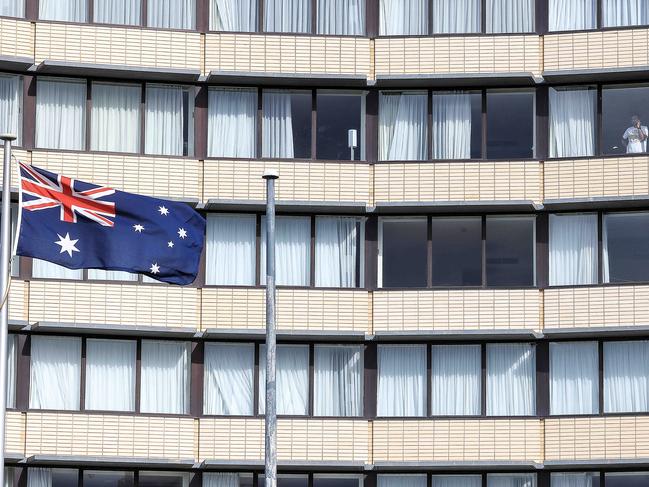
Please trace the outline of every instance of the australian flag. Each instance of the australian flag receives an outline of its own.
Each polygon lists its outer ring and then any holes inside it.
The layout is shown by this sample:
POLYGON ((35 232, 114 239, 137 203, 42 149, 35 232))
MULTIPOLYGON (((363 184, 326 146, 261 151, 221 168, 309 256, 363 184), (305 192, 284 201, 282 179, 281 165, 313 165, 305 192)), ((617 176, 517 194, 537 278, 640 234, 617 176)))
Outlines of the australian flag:
POLYGON ((189 205, 125 192, 76 180, 19 162, 21 185, 21 215, 17 254, 45 260, 73 269, 90 268, 141 273, 163 282, 184 285, 192 283, 196 277, 205 236, 205 219, 189 205))

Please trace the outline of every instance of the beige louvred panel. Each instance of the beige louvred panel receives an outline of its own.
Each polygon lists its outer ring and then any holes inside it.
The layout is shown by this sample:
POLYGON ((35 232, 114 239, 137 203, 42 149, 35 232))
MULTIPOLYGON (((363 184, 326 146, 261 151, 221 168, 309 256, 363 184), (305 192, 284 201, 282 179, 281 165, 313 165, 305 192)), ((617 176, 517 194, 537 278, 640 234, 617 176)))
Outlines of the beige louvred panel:
POLYGON ((0 18, 0 56, 34 58, 34 53, 33 49, 34 43, 34 28, 31 22, 23 20, 4 18, 0 18))
POLYGON ((26 414, 15 411, 6 411, 5 435, 6 434, 5 449, 6 453, 24 455, 25 437, 25 432, 26 414))
POLYGON ((12 278, 10 286, 9 299, 8 297, 9 305, 9 319, 19 321, 28 321, 29 283, 16 278, 12 278))
POLYGON ((540 293, 537 289, 521 290, 441 290, 401 291, 379 290, 374 292, 373 303, 374 331, 432 331, 467 330, 540 329, 540 293))
POLYGON ((50 413, 28 412, 26 422, 26 455, 69 455, 179 459, 195 459, 194 447, 195 431, 198 427, 197 420, 190 418, 150 416, 86 414, 78 413, 50 413))

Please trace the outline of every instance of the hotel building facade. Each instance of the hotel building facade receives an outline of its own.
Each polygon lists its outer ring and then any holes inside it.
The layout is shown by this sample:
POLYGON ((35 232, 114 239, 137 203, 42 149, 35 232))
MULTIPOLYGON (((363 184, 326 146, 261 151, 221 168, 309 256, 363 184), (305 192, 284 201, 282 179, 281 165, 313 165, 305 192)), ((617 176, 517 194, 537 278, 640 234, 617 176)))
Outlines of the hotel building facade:
POLYGON ((6 445, 7 487, 263 487, 264 286, 264 170, 278 170, 278 440, 280 487, 649 487, 649 156, 646 143, 649 106, 649 2, 621 0, 0 0, 0 131, 17 133, 16 158, 58 173, 122 190, 186 201, 207 216, 207 239, 198 280, 183 288, 120 272, 73 271, 25 258, 15 260, 10 295, 9 378, 6 445))

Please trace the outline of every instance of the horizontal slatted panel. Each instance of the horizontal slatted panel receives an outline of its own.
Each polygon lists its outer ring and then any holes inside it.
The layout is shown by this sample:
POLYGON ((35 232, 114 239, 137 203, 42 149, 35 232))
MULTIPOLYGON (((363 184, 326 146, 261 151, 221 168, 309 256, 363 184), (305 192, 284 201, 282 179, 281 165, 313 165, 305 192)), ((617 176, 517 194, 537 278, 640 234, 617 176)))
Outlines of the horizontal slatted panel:
POLYGON ((34 53, 33 49, 34 43, 34 27, 29 21, 5 18, 0 18, 0 55, 5 56, 34 58, 34 53))
POLYGON ((38 454, 55 455, 112 456, 179 459, 195 459, 194 441, 195 437, 196 420, 189 418, 150 416, 84 414, 78 413, 50 413, 28 412, 26 423, 26 456, 38 454))
POLYGON ((38 280, 30 282, 30 321, 35 322, 42 321, 68 323, 79 323, 160 326, 164 327, 198 329, 200 308, 198 290, 194 288, 185 288, 177 286, 124 284, 110 283, 66 282, 38 280))
POLYGON ((8 299, 9 305, 9 320, 28 321, 29 282, 22 281, 16 278, 12 278, 10 285, 10 290, 8 299))
POLYGON ((374 331, 422 331, 467 330, 532 329, 536 330, 540 328, 540 297, 538 289, 528 290, 471 290, 375 291, 373 295, 373 320, 374 331))
MULTIPOLYGON (((367 462, 369 457, 368 430, 368 422, 363 420, 305 419, 279 419, 278 424, 278 460, 311 461, 346 461, 367 462)), ((204 418, 200 420, 199 460, 211 459, 226 460, 260 460, 264 458, 264 426, 263 419, 253 418, 248 419, 204 418)))
POLYGON ((418 421, 388 420, 378 420, 373 423, 373 458, 375 462, 478 461, 542 461, 542 425, 540 420, 526 419, 471 419, 469 420, 424 420, 418 421))
POLYGON ((5 430, 6 436, 5 447, 5 451, 9 453, 24 455, 25 439, 25 430, 26 416, 22 413, 14 411, 7 411, 6 416, 5 430))
MULTIPOLYGON (((12 155, 18 160, 25 163, 31 163, 31 155, 32 153, 25 150, 12 148, 12 155)), ((18 164, 12 164, 11 179, 11 188, 19 188, 18 164)), ((0 184, 3 180, 3 175, 1 170, 0 173, 0 184)))

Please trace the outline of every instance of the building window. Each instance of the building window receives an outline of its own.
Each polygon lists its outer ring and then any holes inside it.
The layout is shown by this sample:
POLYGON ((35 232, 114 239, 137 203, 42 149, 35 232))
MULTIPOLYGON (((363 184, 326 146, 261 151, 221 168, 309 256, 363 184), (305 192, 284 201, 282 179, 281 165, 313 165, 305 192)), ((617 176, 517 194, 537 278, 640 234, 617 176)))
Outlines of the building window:
POLYGON ((317 159, 332 160, 365 160, 364 152, 365 146, 364 133, 365 95, 361 93, 349 93, 317 90, 317 122, 316 155, 317 159))
POLYGON ((491 286, 533 286, 535 282, 535 218, 524 216, 501 217, 497 216, 487 216, 486 221, 486 285, 491 286))
MULTIPOLYGON (((276 245, 276 285, 310 286, 311 238, 311 217, 277 216, 276 221, 275 241, 276 245)), ((261 222, 260 283, 265 284, 266 268, 266 220, 264 215, 261 222)))
POLYGON ((649 359, 649 341, 645 340, 633 341, 604 342, 603 348, 604 360, 604 413, 628 413, 649 412, 649 359))
POLYGON ((442 217, 431 219, 432 257, 432 286, 480 286, 482 282, 482 217, 442 217))
POLYGON ((645 472, 605 472, 604 486, 609 487, 633 487, 647 485, 649 482, 649 473, 645 472))
MULTIPOLYGON (((277 487, 308 487, 308 475, 277 475, 277 487)), ((257 487, 266 487, 266 480, 263 474, 257 475, 257 487)))
POLYGON ((317 0, 317 33, 329 35, 354 35, 359 36, 364 34, 365 30, 365 0, 317 0))
POLYGON ((426 416, 426 390, 427 386, 426 375, 426 345, 377 345, 377 416, 388 417, 426 416))
POLYGON ((563 31, 593 29, 596 28, 597 22, 596 17, 597 9, 596 0, 549 0, 549 31, 563 31))
POLYGON ((195 0, 147 0, 147 25, 150 27, 164 28, 183 29, 188 30, 195 29, 195 0))
POLYGON ((426 474, 413 474, 409 475, 399 474, 379 474, 377 477, 377 487, 427 487, 428 483, 426 474))
POLYGON ((143 340, 141 346, 141 401, 140 408, 141 412, 147 413, 187 414, 189 410, 190 362, 190 344, 186 342, 143 340))
POLYGON ((83 269, 69 269, 54 263, 34 258, 32 261, 32 277, 39 278, 43 278, 61 280, 79 280, 83 279, 83 269))
MULTIPOLYGON (((599 473, 595 472, 558 473, 552 472, 551 475, 551 487, 599 487, 600 482, 599 473)), ((628 487, 628 484, 622 484, 626 487, 628 487)))
POLYGON ((361 416, 363 412, 363 363, 362 348, 358 346, 326 345, 316 345, 314 361, 314 416, 361 416))
POLYGON ((253 392, 254 344, 226 343, 206 343, 204 353, 204 413, 210 415, 253 415, 253 392))
MULTIPOLYGON (((276 378, 277 414, 284 415, 308 415, 309 399, 309 345, 277 345, 276 354, 276 378)), ((258 408, 260 414, 265 414, 266 384, 266 347, 262 344, 259 348, 259 399, 258 408)))
POLYGON ((535 122, 535 93, 531 91, 517 91, 487 90, 486 94, 487 110, 487 123, 486 158, 491 159, 511 159, 534 158, 535 122))
POLYGON ((85 150, 86 82, 87 81, 61 78, 37 78, 36 124, 35 133, 37 148, 56 149, 85 150))
POLYGON ((93 22, 100 23, 122 25, 133 25, 137 26, 141 24, 141 0, 94 0, 93 9, 93 22))
POLYGON ((649 2, 645 1, 611 0, 602 0, 602 27, 618 27, 644 25, 649 24, 649 2))
POLYGON ((481 487, 482 483, 482 477, 479 475, 431 475, 432 483, 432 487, 481 487))
POLYGON ((136 353, 136 341, 128 340, 86 339, 86 371, 85 410, 126 411, 135 411, 136 353))
POLYGON ((48 20, 74 22, 86 22, 87 16, 87 0, 39 0, 39 20, 48 20))
POLYGON ((209 88, 208 105, 208 157, 254 158, 256 156, 257 88, 209 88))
MULTIPOLYGON (((189 473, 168 472, 148 472, 140 472, 138 476, 138 487, 189 487, 190 475, 189 473)), ((230 486, 234 487, 238 486, 230 486)))
MULTIPOLYGON (((647 154, 647 139, 649 135, 649 130, 647 126, 649 122, 649 111, 644 107, 649 100, 649 85, 614 85, 602 87, 602 120, 601 143, 602 153, 607 155, 628 154, 647 154)), ((649 7, 649 2, 645 5, 649 7)))
POLYGON ((146 111, 145 150, 146 154, 177 156, 191 156, 193 152, 193 131, 194 93, 192 88, 173 85, 146 84, 146 111))
POLYGON ((603 215, 603 282, 610 283, 643 282, 649 280, 649 212, 631 212, 627 213, 608 213, 603 215))
POLYGON ((217 31, 246 32, 255 32, 257 29, 258 19, 257 21, 258 4, 257 0, 210 0, 210 30, 217 31))
POLYGON ((487 344, 486 349, 487 357, 487 376, 486 380, 487 396, 487 416, 530 416, 535 414, 536 408, 536 356, 534 344, 518 343, 504 343, 502 344, 487 344))
POLYGON ((553 286, 560 285, 579 285, 596 284, 598 280, 598 216, 594 213, 587 214, 550 214, 549 219, 549 284, 553 286))
POLYGON ((78 487, 79 475, 78 470, 72 469, 66 469, 56 468, 52 469, 48 468, 28 468, 28 478, 27 487, 78 487))
POLYGON ((379 221, 380 242, 380 267, 379 285, 384 288, 395 287, 427 287, 427 218, 397 219, 386 218, 379 221))
POLYGON ((220 214, 207 216, 206 283, 218 285, 254 285, 256 268, 256 215, 233 215, 220 214))
POLYGON ((515 474, 487 474, 487 487, 509 487, 513 486, 520 487, 536 487, 536 474, 525 474, 517 473, 515 474))
POLYGON ((517 33, 534 32, 534 16, 535 4, 534 0, 488 0, 486 7, 487 8, 486 29, 488 33, 517 33))
POLYGON ((380 24, 379 29, 380 35, 387 35, 391 36, 402 35, 409 35, 414 36, 427 34, 428 30, 428 0, 380 0, 380 24))
MULTIPOLYGON (((202 476, 202 487, 253 487, 253 474, 245 473, 211 473, 205 472, 202 476)), ((264 487, 262 484, 260 487, 264 487)))
POLYGON ((264 0, 264 32, 293 33, 311 33, 311 0, 264 0))
POLYGON ((431 411, 433 416, 468 416, 479 415, 481 411, 481 385, 482 381, 481 350, 480 345, 433 345, 431 355, 431 377, 432 391, 431 396, 432 400, 431 411))
POLYGON ((592 87, 549 88, 549 156, 553 158, 564 157, 570 157, 593 156, 595 152, 596 100, 597 91, 592 87))
POLYGON ((130 85, 110 83, 92 83, 91 137, 91 150, 104 151, 137 153, 140 149, 140 121, 141 89, 140 85, 130 85))
POLYGON ((433 34, 466 33, 476 33, 481 31, 481 0, 432 0, 433 18, 433 34))
POLYGON ((423 92, 381 92, 379 99, 379 160, 427 160, 427 94, 423 92))
POLYGON ((30 395, 29 404, 30 409, 75 410, 79 410, 80 404, 81 347, 81 338, 71 337, 31 336, 31 345, 30 395))
POLYGON ((3 16, 12 17, 23 18, 25 14, 24 12, 25 8, 25 0, 0 0, 0 15, 3 16))
POLYGON ((17 138, 14 144, 20 146, 22 142, 22 96, 23 92, 22 87, 23 78, 21 76, 13 75, 0 74, 0 132, 15 134, 17 138))
POLYGON ((89 280, 112 281, 121 281, 134 282, 138 281, 138 274, 131 273, 123 271, 108 271, 97 269, 87 269, 87 275, 89 280))
POLYGON ((433 159, 468 159, 481 157, 482 119, 481 96, 480 92, 453 91, 455 92, 434 92, 432 99, 432 135, 433 159))
POLYGON ((550 359, 550 414, 555 415, 596 414, 599 410, 599 358, 597 342, 552 342, 549 347, 550 359))
POLYGON ((311 121, 312 101, 310 92, 264 91, 263 96, 263 123, 262 146, 262 156, 269 158, 311 158, 311 121))
POLYGON ((346 476, 338 474, 313 474, 313 487, 360 487, 361 483, 361 479, 359 477, 351 476, 346 476))
POLYGON ((7 338, 7 377, 6 400, 6 408, 14 408, 16 400, 16 386, 17 364, 18 349, 17 340, 17 335, 9 334, 7 338))
POLYGON ((91 470, 83 472, 83 487, 134 487, 134 476, 133 472, 107 471, 94 471, 91 470))
POLYGON ((345 288, 362 286, 363 277, 360 264, 363 260, 364 254, 362 247, 364 228, 364 221, 360 218, 355 217, 317 216, 315 220, 315 287, 328 287, 345 288))

